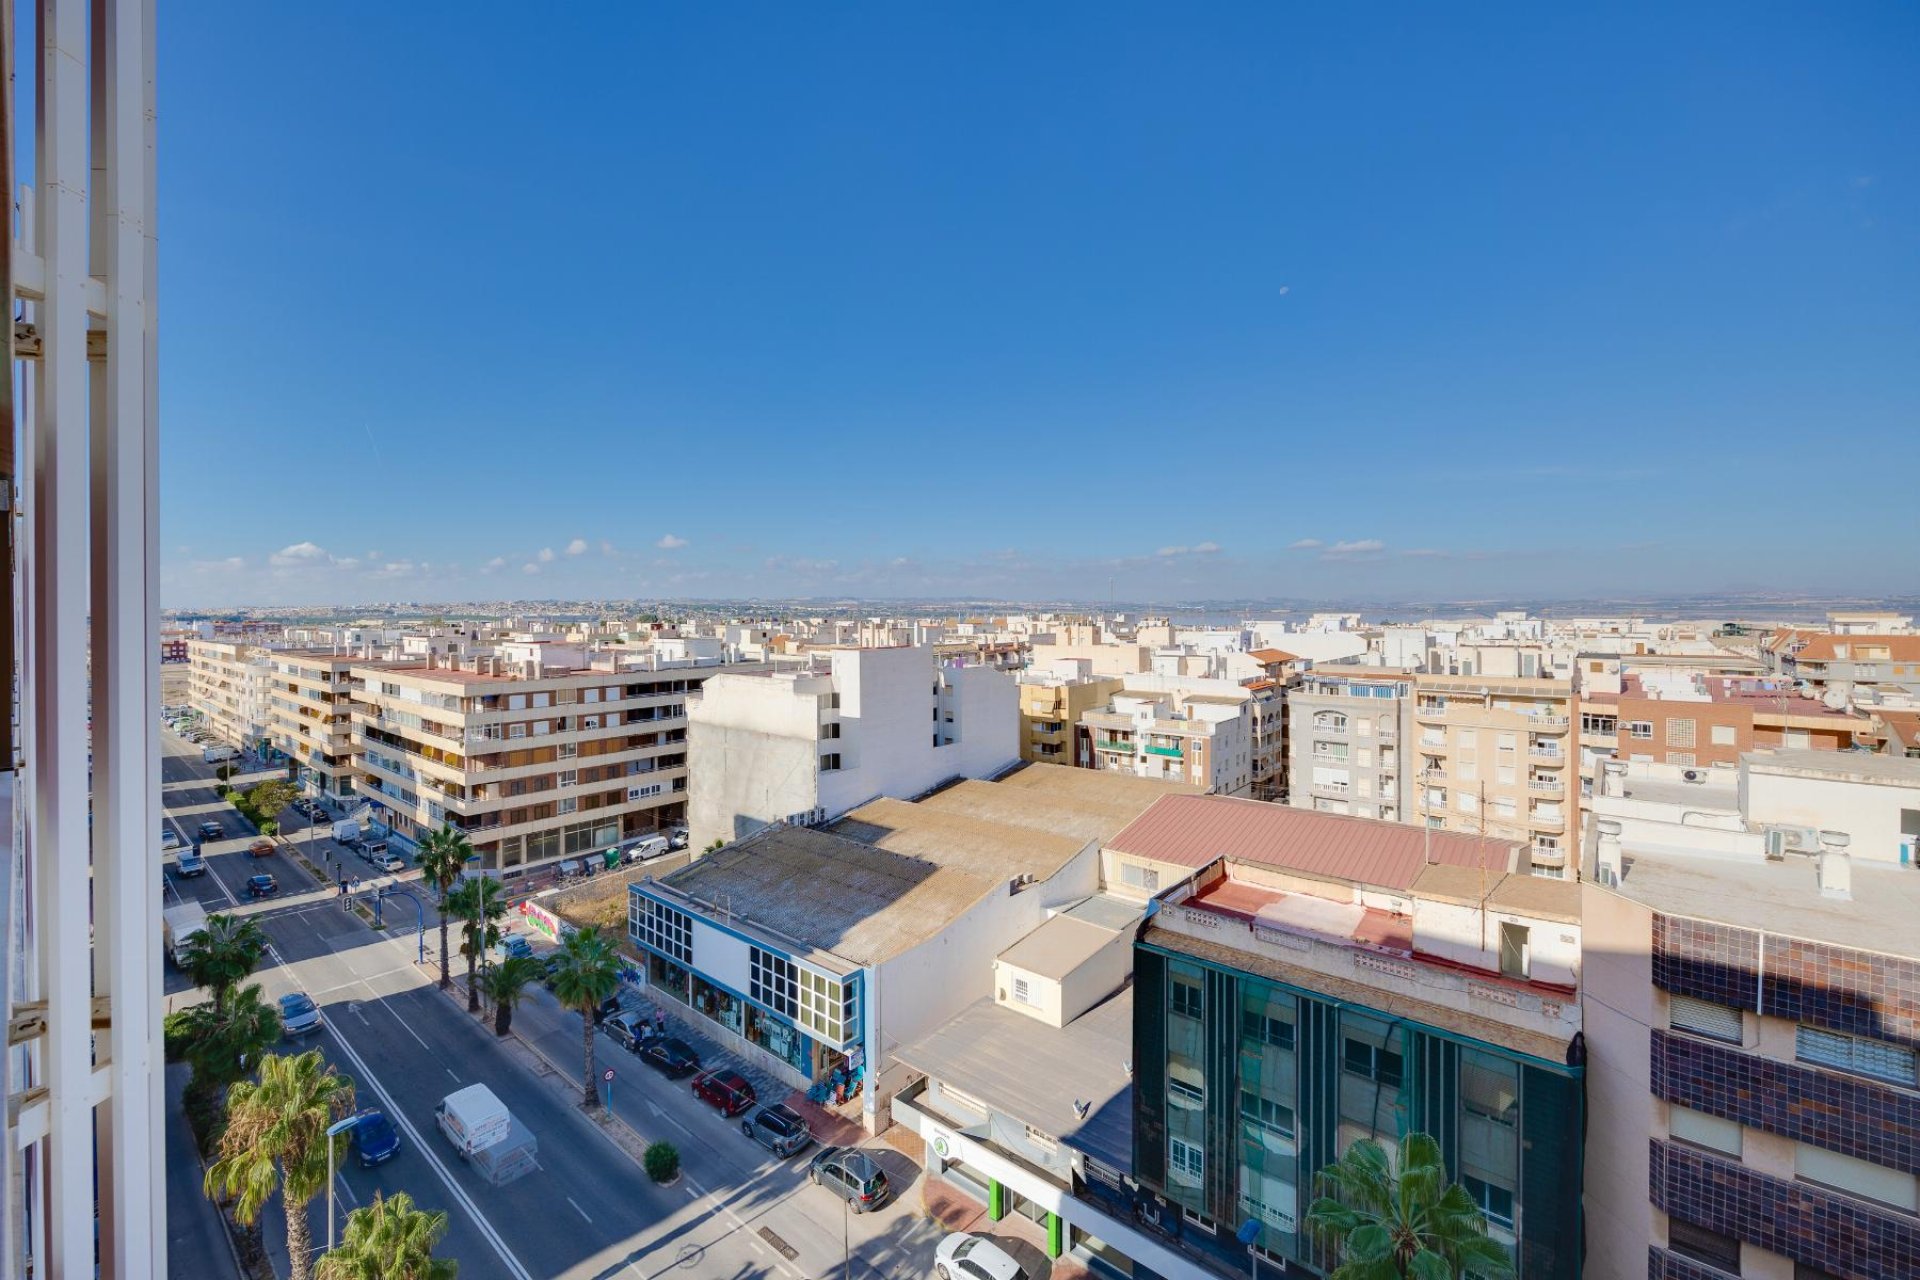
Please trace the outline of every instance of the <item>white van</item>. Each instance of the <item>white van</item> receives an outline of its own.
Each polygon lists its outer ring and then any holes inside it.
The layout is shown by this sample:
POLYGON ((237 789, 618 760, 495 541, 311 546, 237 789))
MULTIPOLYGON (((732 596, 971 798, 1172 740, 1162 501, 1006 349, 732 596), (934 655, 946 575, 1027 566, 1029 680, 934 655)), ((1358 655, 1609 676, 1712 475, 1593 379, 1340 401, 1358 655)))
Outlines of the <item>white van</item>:
POLYGON ((672 848, 669 838, 663 835, 655 835, 636 840, 627 849, 624 860, 629 864, 641 862, 667 854, 672 848))

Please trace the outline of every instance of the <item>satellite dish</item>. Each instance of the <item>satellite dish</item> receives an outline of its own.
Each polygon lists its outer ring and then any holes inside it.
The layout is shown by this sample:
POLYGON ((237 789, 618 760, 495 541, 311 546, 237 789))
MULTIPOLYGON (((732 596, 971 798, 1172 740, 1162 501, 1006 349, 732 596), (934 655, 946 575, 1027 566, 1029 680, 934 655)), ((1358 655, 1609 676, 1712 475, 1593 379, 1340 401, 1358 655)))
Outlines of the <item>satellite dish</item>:
POLYGON ((1837 689, 1829 689, 1822 699, 1825 705, 1836 710, 1845 710, 1849 700, 1847 694, 1837 689))

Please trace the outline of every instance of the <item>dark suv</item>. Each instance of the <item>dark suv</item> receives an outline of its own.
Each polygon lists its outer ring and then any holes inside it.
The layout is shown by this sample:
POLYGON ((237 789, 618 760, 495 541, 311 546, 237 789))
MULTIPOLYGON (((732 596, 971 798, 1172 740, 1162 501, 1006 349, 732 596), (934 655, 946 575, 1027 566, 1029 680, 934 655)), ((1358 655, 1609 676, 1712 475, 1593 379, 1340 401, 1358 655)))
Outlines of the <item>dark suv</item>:
POLYGON ((855 1212, 867 1212, 881 1207, 888 1199, 890 1188, 885 1173, 868 1153, 857 1148, 827 1147, 814 1157, 809 1166, 809 1179, 817 1185, 825 1186, 846 1201, 855 1212))
POLYGON ((701 1064, 697 1053, 683 1041, 675 1038, 657 1036, 646 1042, 637 1052, 641 1059, 673 1079, 684 1077, 699 1069, 701 1064))
POLYGON ((742 1121, 741 1127, 743 1134, 763 1145, 779 1157, 786 1158, 805 1148, 813 1139, 803 1118, 796 1112, 784 1104, 774 1104, 760 1109, 750 1118, 742 1121))

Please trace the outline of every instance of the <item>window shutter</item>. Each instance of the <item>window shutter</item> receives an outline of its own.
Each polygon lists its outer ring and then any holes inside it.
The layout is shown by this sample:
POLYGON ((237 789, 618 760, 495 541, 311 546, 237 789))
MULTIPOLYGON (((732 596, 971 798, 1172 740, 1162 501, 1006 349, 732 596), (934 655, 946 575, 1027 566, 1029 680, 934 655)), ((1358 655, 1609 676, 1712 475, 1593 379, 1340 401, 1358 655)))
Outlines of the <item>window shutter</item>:
POLYGON ((1680 995, 1669 995, 1670 1026, 1704 1036, 1736 1044, 1742 1042, 1742 1021, 1740 1011, 1699 999, 1680 995))

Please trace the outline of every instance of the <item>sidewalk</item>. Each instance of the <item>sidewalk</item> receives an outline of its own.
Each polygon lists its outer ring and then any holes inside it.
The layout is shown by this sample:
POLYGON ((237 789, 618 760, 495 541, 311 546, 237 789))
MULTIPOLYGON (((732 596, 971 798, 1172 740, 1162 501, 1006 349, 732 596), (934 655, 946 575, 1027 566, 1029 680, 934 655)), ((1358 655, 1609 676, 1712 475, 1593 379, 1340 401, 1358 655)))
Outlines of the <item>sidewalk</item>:
POLYGON ((185 1065, 173 1064, 165 1067, 166 1111, 165 1115, 167 1258, 167 1273, 177 1276, 237 1276, 241 1275, 221 1213, 203 1193, 204 1168, 184 1116, 182 1097, 190 1071, 185 1065))

